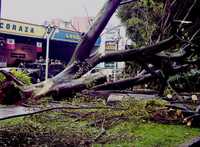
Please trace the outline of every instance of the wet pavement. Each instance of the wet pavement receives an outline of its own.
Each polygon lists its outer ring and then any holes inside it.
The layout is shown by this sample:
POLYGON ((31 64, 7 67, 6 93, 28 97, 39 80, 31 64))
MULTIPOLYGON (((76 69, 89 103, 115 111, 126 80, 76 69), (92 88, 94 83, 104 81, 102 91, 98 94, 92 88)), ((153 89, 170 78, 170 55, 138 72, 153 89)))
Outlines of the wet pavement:
POLYGON ((114 102, 121 101, 126 100, 124 101, 131 99, 139 100, 146 99, 154 99, 158 96, 154 95, 140 94, 124 94, 114 93, 116 94, 112 94, 108 97, 107 102, 109 103, 110 102, 114 102))
POLYGON ((0 105, 0 120, 4 118, 12 117, 13 116, 17 115, 21 115, 29 113, 38 111, 38 109, 25 107, 21 106, 12 105, 6 106, 8 105, 0 105))

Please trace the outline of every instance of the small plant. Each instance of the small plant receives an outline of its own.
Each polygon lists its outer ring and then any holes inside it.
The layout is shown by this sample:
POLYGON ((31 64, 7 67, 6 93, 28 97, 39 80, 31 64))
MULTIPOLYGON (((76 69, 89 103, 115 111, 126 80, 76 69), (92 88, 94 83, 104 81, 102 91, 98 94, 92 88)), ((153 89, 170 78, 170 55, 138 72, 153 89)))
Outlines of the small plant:
POLYGON ((0 83, 1 83, 6 79, 4 75, 1 73, 0 74, 0 83))
MULTIPOLYGON (((16 104, 21 101, 24 97, 23 93, 21 91, 20 87, 13 81, 7 80, 5 76, 1 73, 0 76, 0 87, 1 91, 0 95, 0 103, 3 104, 9 105, 14 104, 16 104)), ((9 72, 15 76, 15 77, 21 81, 26 85, 30 85, 31 83, 31 79, 26 72, 22 71, 18 71, 15 69, 14 69, 9 72)))
MULTIPOLYGON (((10 72, 18 79, 24 83, 24 84, 29 85, 31 84, 31 77, 28 76, 27 72, 23 71, 15 70, 17 69, 12 69, 10 72)), ((0 74, 0 83, 1 83, 5 80, 6 80, 5 76, 1 73, 0 74)))
POLYGON ((30 85, 31 83, 31 77, 28 76, 27 72, 23 71, 19 71, 15 69, 12 69, 11 72, 15 77, 19 79, 27 85, 30 85))

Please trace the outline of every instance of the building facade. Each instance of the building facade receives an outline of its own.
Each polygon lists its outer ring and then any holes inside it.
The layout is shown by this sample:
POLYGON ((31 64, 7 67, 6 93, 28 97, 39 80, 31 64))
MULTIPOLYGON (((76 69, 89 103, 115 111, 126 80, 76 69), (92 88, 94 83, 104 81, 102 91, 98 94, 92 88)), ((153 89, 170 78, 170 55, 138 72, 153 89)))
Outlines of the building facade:
MULTIPOLYGON (((45 58, 46 54, 46 47, 48 31, 47 27, 43 25, 39 25, 28 23, 11 20, 5 19, 0 19, 0 62, 11 66, 16 65, 20 62, 34 62, 37 58, 41 57, 45 58)), ((50 59, 54 59, 64 61, 62 62, 68 63, 70 60, 74 51, 74 50, 81 39, 81 32, 63 29, 52 27, 50 31, 52 32, 50 37, 49 48, 50 49, 49 54, 50 59)), ((97 49, 100 45, 101 40, 99 37, 93 49, 97 49)))
MULTIPOLYGON (((127 38, 126 40, 125 30, 123 26, 120 26, 116 27, 110 27, 106 28, 102 34, 101 39, 101 45, 99 51, 101 54, 105 54, 111 52, 120 50, 124 50, 127 38)), ((105 63, 100 63, 96 68, 103 71, 108 77, 109 80, 115 80, 119 79, 120 74, 122 73, 125 67, 125 63, 123 62, 103 62, 105 63)))
POLYGON ((80 17, 76 16, 78 17, 74 17, 67 21, 62 19, 57 18, 53 19, 50 21, 46 21, 45 20, 44 25, 48 25, 49 24, 53 26, 55 26, 62 29, 74 31, 81 32, 87 32, 90 27, 93 23, 93 17, 80 17))

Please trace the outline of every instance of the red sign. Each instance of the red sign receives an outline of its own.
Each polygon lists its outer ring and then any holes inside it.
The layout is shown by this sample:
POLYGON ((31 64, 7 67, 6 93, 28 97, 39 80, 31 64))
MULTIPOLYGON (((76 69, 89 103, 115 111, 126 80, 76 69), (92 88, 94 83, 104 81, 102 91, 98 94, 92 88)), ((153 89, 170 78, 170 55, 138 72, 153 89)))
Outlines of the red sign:
POLYGON ((42 52, 42 42, 37 42, 36 45, 36 51, 38 52, 42 52))
POLYGON ((13 39, 7 39, 7 48, 13 50, 15 49, 15 40, 13 39))

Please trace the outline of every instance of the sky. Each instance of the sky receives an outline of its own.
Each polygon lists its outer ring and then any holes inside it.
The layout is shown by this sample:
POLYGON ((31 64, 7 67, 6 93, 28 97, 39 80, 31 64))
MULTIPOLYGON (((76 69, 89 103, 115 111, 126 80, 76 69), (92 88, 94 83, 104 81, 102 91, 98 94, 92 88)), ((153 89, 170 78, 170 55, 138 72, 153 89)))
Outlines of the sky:
MULTIPOLYGON (((79 16, 87 17, 88 16, 96 16, 99 11, 105 2, 107 0, 2 0, 2 17, 5 18, 10 19, 27 22, 38 24, 44 24, 45 20, 49 21, 56 18, 62 19, 66 21, 71 19, 72 17, 79 16)), ((119 20, 114 16, 111 21, 111 22, 115 23, 119 23, 119 20)))

